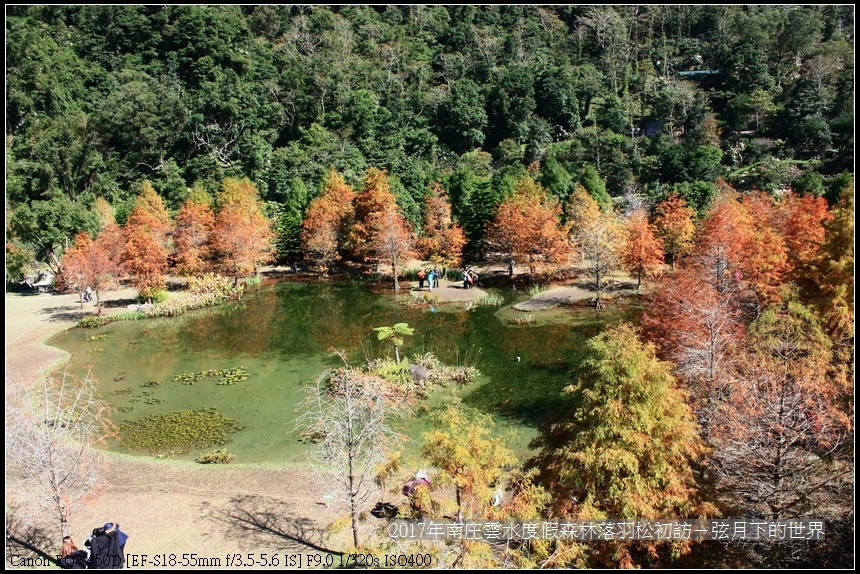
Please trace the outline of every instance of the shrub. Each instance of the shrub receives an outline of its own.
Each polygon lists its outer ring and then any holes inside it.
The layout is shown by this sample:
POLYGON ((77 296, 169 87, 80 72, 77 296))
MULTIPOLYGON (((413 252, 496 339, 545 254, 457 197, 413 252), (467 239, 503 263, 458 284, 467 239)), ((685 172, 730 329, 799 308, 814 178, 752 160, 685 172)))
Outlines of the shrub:
POLYGON ((168 292, 165 290, 157 290, 150 292, 146 290, 141 290, 137 296, 137 300, 139 304, 147 303, 149 299, 154 304, 158 304, 167 300, 169 296, 168 292))
POLYGON ((196 458, 195 462, 202 464, 227 464, 232 460, 233 456, 230 452, 222 449, 218 449, 201 455, 196 458))
POLYGON ((108 316, 101 316, 92 315, 82 318, 78 324, 79 327, 86 328, 94 328, 103 326, 113 321, 114 319, 108 316))
POLYGON ((224 299, 236 296, 241 293, 242 288, 235 286, 230 278, 210 272, 198 277, 192 277, 188 283, 189 291, 194 295, 205 295, 217 299, 224 299))

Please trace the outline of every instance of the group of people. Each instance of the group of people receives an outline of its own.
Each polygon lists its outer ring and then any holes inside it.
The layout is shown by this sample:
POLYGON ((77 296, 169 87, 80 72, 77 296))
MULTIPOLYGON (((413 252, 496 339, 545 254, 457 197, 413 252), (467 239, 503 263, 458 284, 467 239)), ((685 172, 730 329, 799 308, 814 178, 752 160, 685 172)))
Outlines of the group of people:
POLYGON ((64 536, 59 563, 60 567, 66 569, 122 569, 125 564, 125 554, 124 549, 128 536, 125 532, 121 531, 118 523, 109 522, 102 527, 93 529, 92 533, 84 543, 84 549, 78 548, 71 536, 64 536))
POLYGON ((425 279, 426 281, 430 292, 432 292, 434 287, 438 289, 439 285, 440 273, 437 267, 428 272, 423 267, 419 269, 417 275, 419 284, 418 289, 419 291, 423 290, 425 279))
POLYGON ((471 268, 464 268, 462 276, 464 289, 470 289, 474 287, 478 280, 478 276, 474 269, 470 267, 471 268))

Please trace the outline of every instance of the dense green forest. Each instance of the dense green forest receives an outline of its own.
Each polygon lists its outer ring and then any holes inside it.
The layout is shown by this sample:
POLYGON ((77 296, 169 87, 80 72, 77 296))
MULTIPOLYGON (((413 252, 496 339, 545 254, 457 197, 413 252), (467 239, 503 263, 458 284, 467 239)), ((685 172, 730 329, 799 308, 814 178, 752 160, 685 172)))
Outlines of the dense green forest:
POLYGON ((91 209, 99 196, 111 204, 122 226, 147 179, 175 214, 194 186, 214 196, 225 178, 249 178, 259 191, 269 217, 277 222, 279 260, 297 256, 299 223, 332 166, 354 187, 369 167, 387 170, 402 215, 420 224, 422 203, 436 181, 449 193, 454 218, 463 225, 473 251, 495 209, 531 164, 537 181, 563 202, 580 182, 591 192, 619 199, 631 193, 660 201, 674 191, 702 213, 712 198, 718 176, 740 191, 791 189, 825 196, 834 204, 853 165, 853 6, 68 6, 6 6, 6 179, 7 201, 7 256, 29 253, 47 260, 46 244, 61 250, 79 230, 98 231, 91 209))
MULTIPOLYGON (((622 268, 634 279, 642 310, 634 325, 609 326, 590 341, 559 412, 550 413, 532 444, 534 457, 519 467, 497 443, 481 438, 489 423, 453 407, 439 416, 423 455, 446 485, 456 485, 458 513, 469 503, 473 518, 757 517, 781 521, 813 517, 826 522, 826 541, 780 544, 574 543, 533 541, 506 548, 505 563, 526 567, 706 566, 839 567, 853 564, 854 368, 854 6, 465 6, 51 6, 7 6, 6 199, 6 285, 46 265, 58 275, 57 287, 96 293, 129 279, 144 299, 159 304, 168 271, 190 276, 216 303, 241 292, 240 281, 264 262, 308 260, 323 273, 339 260, 368 263, 397 282, 413 257, 450 269, 485 258, 504 263, 531 281, 584 278, 598 310, 608 274, 622 268), (510 503, 496 510, 489 494, 513 467, 510 503)), ((454 565, 499 566, 486 547, 461 544, 454 565)), ((429 490, 421 513, 434 508, 429 490)))

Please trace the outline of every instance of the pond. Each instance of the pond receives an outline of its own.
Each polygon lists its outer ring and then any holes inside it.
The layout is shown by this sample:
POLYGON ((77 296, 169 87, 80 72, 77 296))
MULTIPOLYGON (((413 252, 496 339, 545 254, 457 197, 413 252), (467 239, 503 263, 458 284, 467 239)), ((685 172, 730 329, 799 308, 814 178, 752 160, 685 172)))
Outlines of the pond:
MULTIPOLYGON (((560 404, 561 389, 572 382, 587 339, 633 312, 620 306, 599 312, 581 307, 565 307, 528 314, 510 309, 512 305, 528 298, 527 293, 504 290, 491 291, 503 297, 504 305, 481 307, 456 302, 421 308, 406 304, 412 295, 380 294, 361 282, 315 283, 272 281, 250 289, 241 301, 172 318, 118 322, 96 329, 71 329, 48 342, 71 353, 70 370, 79 374, 90 372, 98 382, 99 391, 116 410, 115 423, 178 410, 216 408, 242 425, 225 447, 238 463, 306 464, 308 450, 296 431, 297 406, 305 396, 304 386, 315 381, 325 368, 343 365, 331 349, 343 350, 352 365, 389 352, 376 338, 372 328, 404 322, 416 330, 401 348, 401 357, 430 350, 448 365, 466 364, 477 367, 482 375, 467 385, 434 388, 399 429, 411 439, 406 453, 418 451, 421 434, 428 429, 427 411, 458 394, 465 404, 490 414, 496 421, 495 434, 508 436, 510 445, 524 459, 537 428, 560 404), (205 377, 190 384, 174 380, 178 375, 243 367, 249 376, 232 384, 218 384, 220 377, 205 377)), ((212 448, 175 456, 189 461, 212 448)), ((112 443, 110 449, 124 452, 122 444, 112 443)))

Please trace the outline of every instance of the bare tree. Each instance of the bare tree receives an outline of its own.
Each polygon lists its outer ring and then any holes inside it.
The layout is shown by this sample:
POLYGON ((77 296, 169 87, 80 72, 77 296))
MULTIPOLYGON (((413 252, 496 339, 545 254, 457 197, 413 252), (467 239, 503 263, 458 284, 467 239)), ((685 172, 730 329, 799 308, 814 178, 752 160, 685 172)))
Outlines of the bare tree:
POLYGON ((575 241, 586 265, 586 275, 593 280, 596 292, 596 305, 600 306, 602 290, 607 278, 619 265, 619 255, 624 241, 622 228, 616 218, 611 214, 600 213, 594 217, 572 228, 572 234, 575 241))
POLYGON ((395 402, 387 400, 367 382, 372 377, 346 366, 332 373, 324 372, 310 389, 302 408, 304 413, 296 422, 304 435, 318 441, 311 457, 323 465, 318 470, 320 482, 349 515, 354 547, 360 548, 359 522, 380 489, 375 481, 380 465, 387 460, 390 452, 400 445, 402 438, 387 425, 388 420, 402 412, 395 402))
POLYGON ((96 491, 103 481, 102 470, 106 461, 98 448, 114 429, 108 418, 108 407, 97 395, 94 380, 88 375, 81 380, 64 372, 56 377, 41 375, 34 380, 6 380, 6 441, 7 485, 14 484, 7 492, 15 492, 28 513, 46 511, 59 521, 63 537, 68 534, 67 522, 75 506, 96 491))

